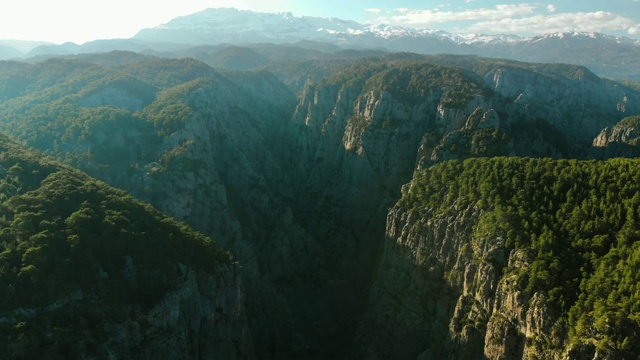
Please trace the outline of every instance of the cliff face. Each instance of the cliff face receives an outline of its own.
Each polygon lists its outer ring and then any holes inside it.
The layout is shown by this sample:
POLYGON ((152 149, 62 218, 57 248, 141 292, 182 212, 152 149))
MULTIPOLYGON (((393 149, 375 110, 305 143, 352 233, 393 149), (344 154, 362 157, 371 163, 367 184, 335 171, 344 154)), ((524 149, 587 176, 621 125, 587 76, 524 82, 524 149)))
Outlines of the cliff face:
POLYGON ((592 145, 594 149, 594 153, 605 158, 620 157, 637 157, 640 153, 638 146, 638 141, 640 138, 640 132, 638 126, 637 117, 628 117, 611 127, 607 127, 603 129, 593 141, 592 145))
POLYGON ((439 58, 429 59, 422 63, 404 62, 393 63, 381 61, 357 62, 339 67, 335 73, 319 81, 309 82, 299 94, 299 101, 285 136, 294 140, 284 158, 296 169, 290 172, 294 187, 302 197, 306 191, 311 194, 303 203, 318 203, 316 195, 323 193, 341 203, 359 193, 370 193, 369 189, 397 198, 400 185, 407 182, 414 170, 447 160, 500 155, 569 157, 586 157, 594 138, 604 127, 613 125, 623 116, 640 111, 640 97, 634 90, 597 78, 585 68, 505 63, 462 57, 448 59, 461 68, 455 70, 437 65, 439 58))
MULTIPOLYGON (((389 211, 384 249, 372 285, 368 310, 360 327, 356 341, 360 346, 360 356, 374 358, 465 359, 469 358, 514 359, 528 358, 563 359, 634 357, 622 343, 631 333, 626 331, 615 341, 604 340, 610 328, 591 327, 577 320, 578 313, 585 310, 584 303, 587 296, 597 303, 608 295, 593 293, 584 285, 602 280, 594 269, 612 253, 625 250, 617 248, 613 239, 598 244, 601 232, 593 229, 567 230, 573 226, 580 227, 590 221, 606 221, 601 213, 579 221, 567 215, 563 209, 575 209, 576 193, 558 196, 550 193, 563 194, 562 186, 585 186, 585 193, 598 194, 609 186, 615 186, 621 173, 626 173, 623 163, 555 164, 547 160, 546 169, 576 168, 576 178, 554 178, 560 188, 552 191, 539 166, 543 160, 516 160, 504 165, 497 165, 498 160, 477 160, 455 165, 440 166, 418 173, 412 182, 403 188, 403 198, 389 211), (595 182, 583 179, 586 166, 595 166, 595 173, 605 170, 611 173, 595 182), (518 203, 520 215, 506 212, 509 196, 520 198, 518 203), (507 183, 485 179, 491 166, 507 183), (554 225, 538 218, 539 210, 555 219, 554 225), (584 244, 594 252, 583 258, 584 244), (471 185, 468 192, 458 190, 471 185), (469 173, 472 180, 465 185, 469 173)), ((601 230, 623 239, 624 226, 610 224, 601 230)), ((626 204, 631 198, 615 200, 626 204)), ((610 203, 608 210, 620 206, 610 203)))
POLYGON ((136 357, 152 359, 213 359, 222 356, 233 359, 254 359, 253 344, 245 309, 243 288, 238 269, 234 267, 227 268, 214 276, 182 267, 184 282, 176 289, 165 295, 162 301, 146 312, 127 319, 121 323, 110 323, 106 330, 115 341, 99 349, 105 354, 113 354, 122 359, 136 357))
MULTIPOLYGON (((237 79, 191 83, 179 94, 185 94, 184 103, 190 115, 172 132, 167 134, 157 148, 155 161, 146 164, 120 184, 142 198, 147 199, 159 209, 218 239, 221 245, 228 249, 241 261, 246 293, 244 298, 257 352, 261 356, 292 356, 305 347, 296 340, 295 326, 290 310, 297 307, 302 311, 304 301, 298 299, 295 294, 302 281, 313 277, 312 271, 322 259, 318 245, 297 223, 290 208, 278 195, 280 166, 274 158, 274 153, 281 153, 281 144, 275 141, 281 123, 290 113, 294 97, 272 76, 264 74, 256 76, 238 75, 237 79)), ((165 108, 151 105, 149 116, 162 118, 162 114, 151 113, 165 108)))
MULTIPOLYGON (((305 85, 294 108, 293 96, 269 74, 190 84, 185 100, 191 114, 182 125, 166 136, 158 146, 156 161, 146 164, 121 184, 166 212, 215 237, 242 261, 246 296, 246 305, 257 355, 269 357, 296 356, 312 353, 335 355, 348 353, 367 299, 377 297, 375 289, 367 295, 376 259, 384 243, 384 219, 390 206, 400 195, 399 188, 411 178, 414 171, 446 160, 480 156, 511 155, 565 155, 581 153, 585 147, 582 140, 567 145, 565 131, 579 140, 590 136, 594 129, 584 129, 577 119, 581 117, 608 124, 620 114, 615 95, 604 97, 591 104, 582 103, 580 80, 555 79, 521 69, 499 72, 486 83, 469 74, 429 64, 393 66, 381 62, 355 76, 345 67, 344 72, 355 78, 346 82, 339 75, 305 85), (496 86, 493 92, 485 90, 487 85, 496 86), (562 107, 548 106, 563 100, 562 107), (537 94, 545 93, 545 99, 536 99, 537 94), (582 109, 570 114, 569 108, 582 109)), ((431 309, 432 316, 419 320, 434 337, 469 321, 464 310, 471 306, 488 319, 494 305, 489 299, 479 308, 467 293, 465 298, 452 304, 443 303, 431 309), (446 315, 458 308, 459 319, 453 324, 446 315)), ((461 264, 455 270, 468 274, 471 289, 492 276, 493 289, 497 288, 499 269, 465 264, 471 254, 457 251, 464 244, 462 236, 454 247, 434 250, 434 254, 458 255, 446 262, 461 264)), ((460 343, 459 352, 484 346, 483 331, 462 326, 452 340, 460 343)), ((460 283, 435 285, 440 298, 448 298, 460 283)), ((387 347, 409 355, 410 346, 400 341, 387 347)), ((466 227, 441 230, 463 235, 474 223, 469 219, 466 227)), ((504 312, 512 317, 525 315, 499 305, 495 313, 504 312)), ((523 337, 504 334, 495 338, 519 342, 523 337)), ((604 82, 590 90, 596 93, 606 93, 604 82)), ((160 117, 152 105, 147 111, 150 118, 160 117)), ((505 292, 505 296, 518 300, 520 295, 505 292)), ((404 294, 405 302, 420 295, 404 294)), ((512 299, 511 307, 524 307, 512 299)), ((378 343, 390 343, 380 336, 378 343)), ((405 273, 413 271, 407 263, 405 273)))
POLYGON ((504 67, 490 70, 483 74, 485 84, 498 93, 524 106, 527 114, 533 118, 553 119, 552 123, 555 128, 568 139, 575 139, 583 148, 600 131, 605 127, 612 125, 612 120, 636 113, 640 110, 637 94, 633 91, 618 84, 597 77, 586 69, 582 68, 575 68, 570 75, 559 76, 552 69, 542 73, 536 73, 531 69, 520 69, 508 67, 504 67))

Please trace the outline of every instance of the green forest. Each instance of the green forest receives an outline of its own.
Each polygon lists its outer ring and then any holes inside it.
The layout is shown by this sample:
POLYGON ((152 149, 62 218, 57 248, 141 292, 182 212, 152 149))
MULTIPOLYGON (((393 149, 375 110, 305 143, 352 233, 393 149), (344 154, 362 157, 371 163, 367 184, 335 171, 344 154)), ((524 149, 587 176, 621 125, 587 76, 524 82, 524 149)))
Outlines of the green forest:
POLYGON ((492 239, 505 248, 504 257, 494 263, 506 274, 517 274, 518 282, 530 299, 535 293, 545 294, 557 315, 556 326, 558 333, 552 334, 545 340, 551 348, 561 348, 565 344, 595 341, 599 350, 616 350, 619 357, 630 359, 640 356, 640 282, 640 162, 634 159, 613 159, 606 161, 585 161, 503 157, 471 159, 441 163, 416 174, 409 190, 399 202, 399 206, 414 209, 425 219, 442 217, 468 207, 479 209, 482 215, 476 224, 473 237, 492 239), (507 266, 507 257, 514 250, 524 250, 532 260, 528 267, 514 268, 507 266))
POLYGON ((0 314, 15 314, 0 321, 0 350, 4 358, 55 358, 74 357, 86 351, 90 354, 109 340, 104 327, 105 318, 116 322, 141 311, 146 311, 182 281, 186 264, 211 274, 218 272, 221 264, 229 265, 232 261, 229 254, 219 249, 209 238, 163 215, 148 205, 81 172, 16 143, 0 134, 0 294, 0 314), (79 335, 88 349, 76 349, 79 335), (46 314, 45 308, 51 310, 52 314, 46 314))

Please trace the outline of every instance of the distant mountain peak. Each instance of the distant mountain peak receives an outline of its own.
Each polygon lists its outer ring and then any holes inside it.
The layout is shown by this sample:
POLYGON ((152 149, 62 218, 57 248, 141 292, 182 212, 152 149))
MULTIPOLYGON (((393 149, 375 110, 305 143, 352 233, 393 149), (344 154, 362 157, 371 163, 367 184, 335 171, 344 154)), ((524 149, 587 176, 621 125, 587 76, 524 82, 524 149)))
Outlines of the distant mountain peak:
POLYGON ((523 38, 523 41, 525 41, 533 43, 557 40, 569 41, 576 40, 582 40, 614 43, 618 44, 634 46, 640 45, 640 41, 625 37, 611 35, 595 32, 585 32, 571 31, 569 32, 560 32, 545 34, 527 38, 523 38))
POLYGON ((349 20, 295 15, 289 12, 281 13, 264 13, 228 8, 211 8, 192 15, 177 18, 161 26, 140 31, 134 39, 158 43, 174 43, 186 45, 213 45, 226 43, 244 45, 260 43, 295 44, 301 41, 322 42, 348 49, 371 49, 432 54, 470 54, 491 57, 501 57, 522 61, 566 63, 586 66, 602 76, 631 79, 640 77, 640 71, 636 71, 640 63, 640 41, 593 32, 560 32, 529 37, 505 34, 455 34, 440 30, 410 28, 387 23, 363 24, 349 20), (567 47, 573 49, 571 53, 566 52, 567 47))
POLYGON ((296 16, 290 12, 267 13, 231 8, 210 8, 191 15, 179 17, 157 27, 140 31, 134 38, 153 41, 168 41, 174 36, 180 38, 180 42, 207 43, 240 42, 244 43, 259 42, 293 43, 302 40, 324 41, 342 43, 357 43, 362 37, 384 39, 399 39, 426 38, 452 42, 461 45, 515 44, 521 42, 536 42, 561 39, 584 38, 599 40, 610 40, 618 43, 637 44, 638 42, 631 39, 612 36, 594 32, 560 32, 530 37, 505 34, 490 35, 486 34, 453 34, 441 30, 419 29, 383 23, 373 24, 362 24, 355 21, 333 17, 327 18, 308 16, 296 16), (185 37, 186 34, 197 35, 190 37, 185 37), (204 38, 200 35, 211 35, 204 38), (354 37, 350 41, 347 37, 354 37))
POLYGON ((567 63, 585 66, 601 76, 622 79, 640 79, 640 41, 625 37, 619 37, 593 32, 560 32, 528 37, 505 34, 457 34, 435 29, 420 29, 385 23, 364 24, 334 17, 327 18, 308 16, 297 16, 290 12, 266 13, 230 8, 209 8, 193 14, 179 17, 158 26, 142 30, 132 38, 94 41, 79 45, 71 44, 41 46, 32 50, 37 44, 29 44, 28 51, 7 42, 0 42, 0 60, 24 57, 79 54, 124 50, 158 54, 162 56, 179 56, 192 47, 228 44, 239 46, 249 46, 253 44, 284 44, 296 46, 302 42, 314 43, 323 48, 340 49, 372 49, 377 51, 410 52, 425 54, 455 54, 505 58, 521 61, 567 63))

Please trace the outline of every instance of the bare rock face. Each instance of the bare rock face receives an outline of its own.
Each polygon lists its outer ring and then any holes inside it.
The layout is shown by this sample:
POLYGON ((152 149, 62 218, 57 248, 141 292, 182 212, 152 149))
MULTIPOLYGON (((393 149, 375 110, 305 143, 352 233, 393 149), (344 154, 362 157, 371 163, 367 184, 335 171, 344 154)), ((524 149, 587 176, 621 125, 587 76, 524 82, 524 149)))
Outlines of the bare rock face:
POLYGON ((549 311, 543 295, 537 293, 532 300, 527 297, 517 272, 528 266, 530 259, 526 253, 515 251, 508 256, 504 252, 502 239, 478 236, 475 227, 483 212, 474 207, 457 208, 448 214, 419 216, 417 211, 396 206, 390 211, 387 222, 387 239, 371 294, 369 309, 360 329, 358 340, 362 353, 384 358, 459 359, 486 357, 492 359, 511 359, 522 358, 524 353, 543 357, 550 355, 538 351, 537 342, 525 343, 527 337, 546 341, 550 335, 549 311), (506 257, 514 273, 501 274, 506 257))
POLYGON ((637 157, 640 153, 640 149, 638 146, 638 142, 640 139, 640 130, 635 126, 631 126, 619 123, 611 127, 604 128, 593 141, 592 145, 596 154, 605 158, 618 157, 637 157))
POLYGON ((616 126, 611 128, 607 127, 594 139, 593 144, 594 147, 605 147, 613 143, 626 143, 632 145, 637 143, 638 138, 640 138, 640 130, 633 128, 627 128, 616 126))
POLYGON ((604 128, 611 125, 627 114, 636 114, 640 109, 640 102, 635 91, 610 81, 600 79, 586 69, 578 68, 573 71, 578 73, 573 77, 559 76, 551 69, 538 73, 528 69, 522 69, 506 66, 495 68, 483 74, 478 74, 484 77, 485 84, 498 93, 525 107, 525 112, 533 118, 553 119, 552 124, 555 129, 573 143, 582 147, 588 145, 597 134, 604 128))
MULTIPOLYGON (((572 275, 575 268, 585 269, 590 260, 578 259, 558 272, 570 274, 571 279, 554 284, 552 276, 536 277, 536 271, 550 271, 562 261, 574 255, 571 241, 554 243, 557 258, 547 264, 537 239, 549 243, 556 241, 546 223, 539 228, 530 225, 536 210, 546 205, 536 201, 550 192, 546 185, 536 184, 546 172, 538 170, 542 163, 560 168, 597 165, 602 168, 592 168, 593 173, 601 173, 615 163, 626 165, 633 162, 617 159, 607 162, 554 161, 549 159, 484 159, 449 162, 415 174, 413 181, 403 187, 403 197, 388 213, 384 246, 371 287, 367 309, 357 333, 356 344, 362 358, 408 359, 578 359, 632 357, 626 330, 616 345, 602 339, 616 331, 610 320, 593 321, 593 311, 583 311, 580 303, 590 295, 582 284, 602 279, 584 270, 581 275, 572 275), (500 198, 515 195, 523 200, 509 203, 519 205, 511 212, 503 212, 500 198), (480 193, 468 189, 476 185, 480 176, 490 178, 503 175, 495 181, 477 183, 480 193), (506 163, 527 165, 506 173, 501 165, 506 163), (480 175, 471 170, 480 168, 486 171, 480 175), (584 316, 587 320, 575 321, 578 316, 584 316), (603 325, 599 329, 588 322, 603 325), (482 192, 493 195, 477 197, 482 192), (458 193, 456 186, 466 189, 458 193), (558 293, 568 294, 563 299, 558 293)), ((594 177, 579 174, 565 179, 565 186, 579 188, 587 194, 598 186, 588 184, 594 177)), ((617 225, 608 224, 606 228, 617 236, 625 236, 617 225)), ((562 194, 554 199, 566 201, 564 209, 577 206, 562 194)), ((621 176, 613 170, 609 175, 613 185, 621 176)), ((603 291, 595 302, 614 297, 603 291)), ((569 230, 565 236, 583 238, 569 230)), ((618 250, 615 244, 601 253, 618 250)), ((550 226, 565 227, 568 222, 561 222, 550 226)))
MULTIPOLYGON (((116 84, 103 87, 94 91, 89 95, 83 98, 81 102, 82 106, 89 107, 114 106, 135 111, 140 111, 150 102, 148 93, 151 93, 152 89, 148 85, 144 90, 148 94, 137 94, 129 90, 124 86, 119 86, 116 84)), ((143 85, 138 85, 139 87, 143 87, 143 85)))
MULTIPOLYGON (((450 324, 450 320, 456 311, 460 315, 477 306, 479 318, 490 311, 478 305, 473 294, 464 296, 459 300, 455 286, 463 287, 463 276, 451 278, 451 282, 441 280, 456 271, 462 275, 469 262, 473 252, 463 235, 471 233, 475 217, 474 210, 460 211, 453 217, 443 215, 424 223, 415 211, 396 207, 391 210, 387 219, 387 239, 378 270, 378 275, 371 291, 371 304, 360 329, 358 341, 362 344, 363 354, 371 353, 382 358, 413 358, 422 353, 421 357, 427 359, 441 358, 448 353, 447 345, 451 340, 448 328, 465 333, 460 337, 471 342, 479 340, 473 336, 474 320, 467 324, 457 321, 450 324), (432 345, 425 353, 423 345, 426 341, 432 345)), ((467 275, 470 280, 475 278, 474 270, 468 270, 467 275)))
POLYGON ((184 282, 176 289, 165 295, 164 299, 150 310, 122 323, 114 322, 105 324, 105 331, 112 334, 113 340, 103 346, 100 351, 112 358, 123 359, 135 357, 150 359, 213 359, 221 357, 232 359, 250 359, 254 357, 252 339, 245 312, 240 274, 237 269, 227 269, 215 277, 199 273, 184 267, 184 282))

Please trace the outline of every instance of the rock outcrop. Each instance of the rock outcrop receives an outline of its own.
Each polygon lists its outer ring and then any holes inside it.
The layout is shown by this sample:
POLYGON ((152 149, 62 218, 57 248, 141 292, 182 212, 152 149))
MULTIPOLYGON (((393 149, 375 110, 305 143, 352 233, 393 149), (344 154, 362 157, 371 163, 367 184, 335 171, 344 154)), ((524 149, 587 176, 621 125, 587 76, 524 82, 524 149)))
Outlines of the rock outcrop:
MULTIPOLYGON (((550 193, 547 183, 537 184, 545 175, 525 164, 541 164, 543 160, 521 159, 510 162, 518 165, 509 171, 499 165, 496 171, 514 172, 497 176, 497 182, 473 179, 480 174, 470 175, 471 182, 457 181, 482 168, 482 160, 465 162, 459 165, 448 164, 417 172, 414 180, 403 188, 403 198, 389 211, 384 249, 377 266, 367 309, 356 339, 361 357, 393 359, 480 359, 569 359, 627 357, 637 353, 621 344, 630 333, 624 333, 618 338, 617 347, 604 338, 614 331, 606 326, 597 329, 586 324, 577 325, 576 309, 584 309, 582 302, 588 295, 601 301, 609 295, 590 293, 580 282, 594 281, 590 263, 599 263, 594 257, 619 252, 611 243, 583 260, 576 245, 567 250, 556 250, 575 243, 590 232, 571 231, 568 239, 554 240, 546 224, 537 229, 535 212, 541 207, 566 228, 572 220, 563 219, 565 211, 539 201, 550 193), (509 196, 520 190, 519 198, 530 196, 532 203, 522 200, 518 205, 521 216, 502 212, 502 196, 509 196), (465 192, 457 192, 460 187, 478 184, 478 188, 465 192), (540 267, 545 256, 557 257, 546 267, 540 267), (544 255, 553 241, 561 242, 549 255, 544 255), (572 256, 571 265, 559 266, 561 260, 572 256), (571 275, 548 275, 560 268, 571 275), (496 194, 478 198, 473 193, 496 194), (568 294, 559 301, 557 296, 561 292, 568 294), (541 271, 546 273, 537 280, 541 271), (531 243, 523 239, 529 236, 531 243)), ((598 185, 578 170, 576 178, 559 180, 569 187, 578 185, 585 193, 600 194, 600 190, 589 190, 588 186, 617 186, 620 171, 624 175, 627 166, 622 161, 609 164, 590 162, 598 168, 592 172, 613 171, 598 185)), ((562 195, 553 201, 568 201, 566 208, 574 208, 575 197, 562 195)), ((588 165, 566 162, 556 165, 544 159, 559 169, 588 165)), ((607 226, 606 230, 618 234, 622 230, 620 224, 607 226)), ((501 160, 486 160, 489 169, 501 160)), ((593 221, 605 221, 602 216, 594 214, 593 221)))
POLYGON ((637 118, 630 117, 624 119, 614 126, 604 128, 598 136, 593 141, 592 145, 595 154, 604 158, 621 157, 636 157, 640 156, 640 148, 637 146, 640 139, 640 130, 638 127, 637 118))
POLYGON ((568 139, 576 140, 582 148, 603 128, 612 124, 612 119, 620 118, 630 114, 635 114, 640 111, 640 107, 637 96, 634 91, 616 83, 598 78, 587 69, 579 67, 564 69, 558 64, 557 74, 552 69, 536 73, 534 69, 507 67, 498 67, 483 74, 486 84, 498 93, 522 105, 529 116, 533 119, 538 118, 553 119, 552 124, 555 129, 568 139), (567 76, 558 76, 560 71, 572 71, 578 73, 567 76))

